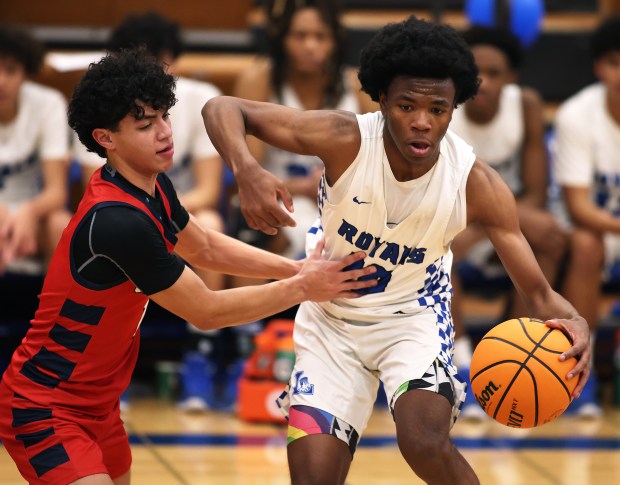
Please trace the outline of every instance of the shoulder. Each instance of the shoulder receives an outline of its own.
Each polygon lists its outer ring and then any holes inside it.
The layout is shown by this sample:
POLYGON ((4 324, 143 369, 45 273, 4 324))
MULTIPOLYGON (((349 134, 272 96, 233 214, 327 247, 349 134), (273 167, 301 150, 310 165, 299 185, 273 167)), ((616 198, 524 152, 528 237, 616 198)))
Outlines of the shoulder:
POLYGON ((468 217, 469 222, 483 222, 488 221, 489 217, 499 216, 503 207, 512 200, 514 203, 514 198, 511 191, 497 171, 481 160, 476 159, 468 175, 466 193, 468 217))
POLYGON ((66 105, 66 100, 63 94, 59 90, 30 81, 25 81, 21 88, 21 92, 23 99, 34 104, 36 104, 40 107, 46 107, 47 106, 64 108, 66 105))
POLYGON ((368 137, 383 136, 384 117, 380 110, 363 114, 354 114, 350 119, 354 121, 362 135, 362 137, 368 137))
POLYGON ((130 241, 146 229, 149 230, 155 228, 155 224, 145 212, 138 208, 127 204, 115 204, 97 208, 93 223, 93 231, 99 234, 104 234, 111 238, 122 238, 122 240, 130 241))
POLYGON ((542 107, 543 103, 542 97, 538 91, 532 88, 528 87, 521 87, 521 97, 523 105, 525 109, 539 109, 542 107))
POLYGON ((583 122, 588 124, 588 119, 587 114, 602 107, 604 102, 604 88, 602 84, 597 83, 589 86, 576 93, 561 104, 556 115, 556 122, 564 122, 571 120, 576 123, 583 122))

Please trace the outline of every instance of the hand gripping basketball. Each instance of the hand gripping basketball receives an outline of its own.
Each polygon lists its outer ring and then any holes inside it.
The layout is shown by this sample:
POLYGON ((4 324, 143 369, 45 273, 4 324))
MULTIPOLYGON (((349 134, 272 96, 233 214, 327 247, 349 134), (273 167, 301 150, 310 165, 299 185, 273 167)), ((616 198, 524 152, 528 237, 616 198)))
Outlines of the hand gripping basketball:
POLYGON ((528 428, 538 426, 551 421, 561 415, 571 402, 573 392, 579 379, 566 380, 566 375, 576 365, 574 357, 561 362, 558 357, 571 347, 571 343, 562 331, 547 327, 541 319, 521 318, 506 321, 497 325, 486 334, 474 351, 470 369, 472 390, 478 402, 488 415, 506 426, 517 428, 528 428))

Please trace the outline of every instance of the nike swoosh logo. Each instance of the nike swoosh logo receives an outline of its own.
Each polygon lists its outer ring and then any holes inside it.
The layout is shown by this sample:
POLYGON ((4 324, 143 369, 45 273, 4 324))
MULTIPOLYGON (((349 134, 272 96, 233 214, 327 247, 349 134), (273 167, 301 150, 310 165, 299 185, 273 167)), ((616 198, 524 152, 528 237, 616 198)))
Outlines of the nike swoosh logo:
POLYGON ((354 196, 352 201, 360 205, 363 204, 369 204, 372 202, 360 201, 357 196, 354 196))

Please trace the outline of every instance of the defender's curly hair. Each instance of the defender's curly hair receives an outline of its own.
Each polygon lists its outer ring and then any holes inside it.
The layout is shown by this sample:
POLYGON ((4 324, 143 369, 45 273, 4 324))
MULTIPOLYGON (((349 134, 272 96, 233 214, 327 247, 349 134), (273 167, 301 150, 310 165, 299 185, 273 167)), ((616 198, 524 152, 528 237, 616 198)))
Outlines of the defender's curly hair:
POLYGON ((479 86, 478 71, 472 53, 460 34, 447 25, 429 23, 412 16, 404 22, 388 24, 376 34, 362 51, 358 76, 363 89, 373 100, 378 102, 380 93, 387 93, 389 87, 394 78, 401 75, 421 78, 452 79, 456 88, 455 107, 476 95, 479 86))
POLYGON ((38 73, 43 63, 45 52, 45 47, 25 30, 19 27, 7 24, 0 24, 0 57, 12 58, 22 65, 26 74, 33 75, 38 73))
POLYGON ((148 11, 144 13, 128 15, 112 32, 108 42, 107 49, 111 52, 118 52, 125 49, 131 49, 143 46, 152 55, 160 59, 164 53, 170 53, 174 59, 178 58, 184 48, 180 28, 178 24, 155 11, 148 11))
POLYGON ((503 53, 506 57, 512 70, 518 70, 522 64, 523 56, 523 50, 519 38, 508 30, 478 25, 475 25, 463 33, 463 37, 468 45, 471 47, 478 45, 484 45, 491 46, 503 53))
POLYGON ((596 29, 591 36, 590 43, 590 51, 593 59, 597 60, 612 51, 620 51, 620 14, 613 14, 605 19, 596 29))
POLYGON ((119 122, 128 114, 140 120, 144 115, 144 109, 136 101, 140 101, 156 110, 168 110, 176 103, 174 77, 166 73, 156 60, 142 49, 135 49, 107 55, 97 63, 93 63, 75 88, 68 109, 69 124, 89 151, 96 152, 101 158, 106 158, 106 150, 93 139, 92 133, 95 128, 104 128, 114 131, 118 129, 119 122))

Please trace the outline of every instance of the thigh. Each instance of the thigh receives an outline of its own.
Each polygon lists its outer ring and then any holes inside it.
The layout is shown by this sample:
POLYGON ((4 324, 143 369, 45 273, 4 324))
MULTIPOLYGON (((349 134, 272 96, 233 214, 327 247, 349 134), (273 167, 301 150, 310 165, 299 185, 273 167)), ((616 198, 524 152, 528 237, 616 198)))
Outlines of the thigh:
POLYGON ((122 423, 119 417, 117 425, 110 417, 94 418, 79 414, 62 411, 52 407, 44 407, 20 397, 0 384, 0 438, 9 454, 15 462, 21 474, 29 483, 42 484, 70 483, 84 477, 95 475, 119 476, 128 471, 131 461, 130 452, 126 434, 122 429, 122 440, 119 436, 122 423), (116 439, 111 437, 110 433, 117 433, 116 439), (113 444, 115 449, 113 453, 109 451, 113 444))
POLYGON ((287 450, 288 462, 292 484, 340 485, 344 483, 352 460, 352 456, 344 442, 333 436, 322 434, 308 436, 301 440, 296 440, 288 445, 287 450))
POLYGON ((428 392, 422 389, 414 389, 400 396, 394 407, 394 418, 399 440, 422 442, 429 441, 439 441, 448 439, 451 425, 452 404, 440 393, 428 392))
POLYGON ((356 346, 345 324, 327 315, 317 305, 308 305, 304 303, 299 309, 296 319, 294 336, 296 359, 286 398, 292 406, 304 406, 321 410, 346 422, 361 434, 365 428, 373 408, 379 384, 378 377, 365 366, 359 357, 356 346))
MULTIPOLYGON (((398 403, 404 398, 408 401, 413 398, 409 395, 411 391, 416 391, 416 395, 422 392, 436 395, 440 399, 436 400, 441 403, 441 408, 445 407, 448 411, 448 418, 447 423, 450 428, 455 423, 465 398, 466 385, 458 375, 452 370, 447 370, 445 365, 438 357, 422 374, 416 377, 409 377, 401 381, 402 383, 396 390, 391 397, 390 406, 396 420, 396 411, 398 403)), ((428 400, 428 395, 423 397, 428 400)))
POLYGON ((23 477, 31 484, 45 484, 70 483, 82 477, 95 474, 108 474, 107 469, 103 462, 101 450, 95 441, 84 429, 72 422, 57 416, 56 410, 39 406, 13 395, 10 400, 3 402, 0 411, 0 437, 7 451, 16 464, 23 477))
POLYGON ((128 437, 122 420, 120 417, 120 408, 117 406, 114 411, 104 418, 98 421, 96 426, 93 430, 96 434, 96 439, 102 453, 103 461, 112 479, 116 479, 126 474, 131 469, 132 457, 128 437))

